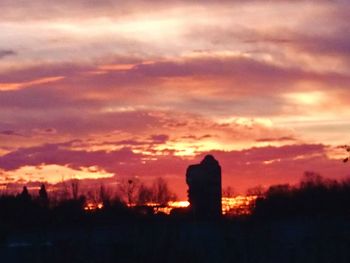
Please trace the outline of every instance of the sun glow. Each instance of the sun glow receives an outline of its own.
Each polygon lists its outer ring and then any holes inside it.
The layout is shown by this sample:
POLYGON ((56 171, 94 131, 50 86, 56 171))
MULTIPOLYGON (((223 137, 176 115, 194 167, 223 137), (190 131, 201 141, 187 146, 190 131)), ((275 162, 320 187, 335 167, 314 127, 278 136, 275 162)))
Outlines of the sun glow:
POLYGON ((314 91, 312 92, 304 92, 294 93, 290 93, 286 95, 287 99, 291 100, 292 102, 299 103, 305 105, 315 105, 323 102, 324 100, 325 102, 325 97, 324 93, 318 91, 314 91))
POLYGON ((223 214, 234 215, 247 215, 251 213, 251 210, 254 203, 257 198, 257 196, 253 195, 247 196, 239 195, 237 196, 232 198, 224 197, 222 199, 222 208, 223 214))
MULTIPOLYGON (((258 196, 253 195, 247 196, 239 195, 235 197, 222 197, 222 213, 225 215, 246 215, 250 214, 254 203, 258 196)), ((152 202, 146 203, 146 206, 152 207, 155 213, 159 213, 170 214, 173 209, 180 208, 187 208, 191 205, 188 201, 174 201, 166 203, 168 205, 161 205, 157 203, 152 202)), ((134 206, 136 205, 131 205, 134 206)))
POLYGON ((155 146, 156 154, 162 155, 164 154, 164 150, 170 150, 174 151, 174 155, 177 156, 193 156, 199 153, 200 152, 206 152, 210 151, 214 149, 223 149, 228 150, 232 148, 231 146, 211 139, 203 139, 200 141, 190 141, 182 140, 184 141, 167 142, 163 144, 156 147, 155 146))

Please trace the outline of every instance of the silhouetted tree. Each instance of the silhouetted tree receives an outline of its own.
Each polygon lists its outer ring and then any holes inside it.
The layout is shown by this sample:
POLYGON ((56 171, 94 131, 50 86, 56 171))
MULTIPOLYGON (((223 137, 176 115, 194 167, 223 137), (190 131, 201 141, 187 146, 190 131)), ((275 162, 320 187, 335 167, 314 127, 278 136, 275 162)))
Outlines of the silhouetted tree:
POLYGON ((71 180, 71 186, 73 199, 76 200, 78 199, 79 191, 79 180, 75 179, 73 180, 71 180))
POLYGON ((40 189, 39 192, 39 200, 40 204, 44 206, 48 206, 49 202, 48 196, 45 185, 43 184, 42 184, 40 189))
POLYGON ((157 178, 153 185, 153 191, 154 199, 153 197, 154 202, 155 202, 161 205, 166 205, 169 201, 176 200, 176 195, 170 191, 167 182, 162 178, 157 178))
POLYGON ((348 204, 350 203, 350 181, 348 180, 338 181, 324 178, 315 172, 305 172, 303 177, 298 186, 293 187, 286 185, 271 186, 265 194, 265 196, 257 199, 255 204, 254 213, 256 215, 271 217, 312 216, 319 216, 350 215, 350 209, 348 204))
POLYGON ((100 186, 99 196, 100 200, 103 204, 104 208, 106 208, 110 206, 111 200, 111 194, 102 183, 100 186))
POLYGON ((264 195, 265 190, 264 189, 261 185, 260 185, 247 189, 246 194, 249 196, 256 196, 260 197, 264 195))
POLYGON ((142 183, 141 184, 138 190, 137 197, 137 204, 139 205, 143 205, 147 204, 147 203, 152 201, 153 199, 154 194, 151 188, 142 183))
POLYGON ((74 199, 62 200, 54 209, 54 216, 55 220, 57 220, 61 223, 65 224, 72 223, 81 223, 84 217, 84 211, 83 209, 86 202, 86 197, 82 195, 77 198, 78 199, 74 199))
POLYGON ((226 186, 228 187, 223 188, 222 192, 222 196, 225 197, 229 198, 233 197, 234 193, 234 191, 232 187, 230 186, 226 186))
POLYGON ((305 171, 303 177, 300 182, 300 187, 302 188, 315 187, 324 185, 324 179, 318 173, 311 171, 305 171))
POLYGON ((135 201, 137 190, 139 186, 139 182, 137 178, 133 178, 133 179, 122 180, 119 185, 119 190, 124 197, 125 195, 128 204, 131 205, 135 203, 135 201))
POLYGON ((69 188, 63 176, 61 179, 60 187, 61 185, 61 190, 59 195, 59 199, 64 200, 68 199, 69 197, 69 188))
POLYGON ((26 201, 31 201, 31 195, 30 195, 28 190, 26 186, 24 186, 22 191, 20 195, 19 196, 21 200, 26 201))

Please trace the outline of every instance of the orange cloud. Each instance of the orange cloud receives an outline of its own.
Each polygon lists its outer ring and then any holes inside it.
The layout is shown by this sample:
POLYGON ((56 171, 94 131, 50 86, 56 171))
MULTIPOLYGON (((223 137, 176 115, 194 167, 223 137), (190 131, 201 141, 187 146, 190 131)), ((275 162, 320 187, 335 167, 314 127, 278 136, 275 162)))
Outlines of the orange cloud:
POLYGON ((3 91, 13 91, 29 87, 34 86, 40 85, 42 84, 46 84, 59 81, 60 80, 64 79, 64 76, 57 76, 53 77, 47 77, 34 80, 25 82, 13 83, 0 83, 0 92, 3 91))

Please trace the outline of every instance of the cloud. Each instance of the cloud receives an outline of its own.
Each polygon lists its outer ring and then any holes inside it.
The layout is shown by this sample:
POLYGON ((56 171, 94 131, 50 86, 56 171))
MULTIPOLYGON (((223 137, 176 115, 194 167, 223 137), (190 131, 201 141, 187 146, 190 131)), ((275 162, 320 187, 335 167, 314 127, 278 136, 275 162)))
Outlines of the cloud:
POLYGON ((0 135, 13 136, 25 136, 12 130, 2 130, 4 131, 0 131, 0 135))
POLYGON ((29 82, 38 79, 44 79, 49 78, 55 76, 63 76, 67 78, 71 77, 86 71, 92 70, 94 68, 90 65, 83 65, 76 63, 55 63, 57 64, 51 63, 36 63, 33 61, 30 66, 20 67, 4 72, 0 72, 0 83, 16 83, 29 82))
MULTIPOLYGON (((267 187, 273 184, 283 184, 288 183, 293 184, 298 183, 305 171, 314 171, 320 173, 322 176, 334 179, 343 179, 349 176, 349 172, 340 159, 329 159, 327 156, 327 147, 323 145, 302 145, 288 145, 280 147, 270 147, 252 148, 247 150, 226 152, 222 151, 214 151, 210 152, 219 160, 222 167, 224 176, 223 181, 225 185, 230 185, 239 191, 249 188, 253 186, 260 185, 267 187)), ((201 155, 198 159, 204 158, 201 155)))
POLYGON ((2 44, 0 55, 0 135, 5 139, 20 133, 27 137, 16 136, 16 140, 4 140, 0 142, 1 165, 7 169, 17 169, 27 164, 36 167, 44 163, 81 169, 97 162, 101 167, 126 176, 131 173, 157 176, 171 171, 172 175, 181 176, 192 158, 202 158, 201 153, 219 149, 217 153, 232 178, 241 174, 252 186, 257 180, 257 173, 261 171, 274 181, 278 181, 278 174, 287 173, 280 178, 291 180, 306 167, 316 167, 318 161, 326 172, 331 170, 328 165, 336 163, 317 153, 326 149, 312 146, 277 148, 290 143, 309 142, 337 143, 345 138, 348 130, 350 73, 348 69, 349 53, 348 21, 349 5, 344 1, 290 1, 286 0, 266 1, 202 1, 200 6, 196 1, 124 1, 104 0, 93 3, 81 0, 63 1, 48 4, 43 0, 24 1, 14 0, 0 0, 1 17, 0 21, 2 44), (266 145, 277 146, 258 150, 250 147, 266 145), (71 145, 58 144, 73 139, 80 139, 71 145), (291 153, 293 149, 307 153, 308 158, 301 154, 291 153))
MULTIPOLYGON (((20 130, 23 134, 34 137, 30 140, 31 145, 49 141, 80 138, 84 140, 91 136, 101 136, 98 142, 130 140, 128 146, 137 143, 144 150, 153 135, 162 134, 169 137, 167 141, 159 139, 159 144, 165 144, 170 151, 180 147, 176 143, 182 142, 186 148, 194 152, 201 149, 209 150, 220 146, 227 150, 249 147, 254 143, 260 146, 267 143, 260 139, 277 139, 269 142, 274 145, 287 144, 288 140, 277 140, 287 136, 295 136, 302 138, 301 133, 306 130, 310 133, 310 125, 302 129, 300 124, 292 122, 296 115, 307 117, 310 113, 325 114, 329 120, 334 113, 340 122, 347 117, 349 91, 346 86, 350 81, 346 75, 326 72, 311 72, 296 68, 287 68, 251 58, 239 57, 212 57, 206 56, 197 58, 186 58, 135 64, 127 70, 120 71, 108 70, 102 74, 89 74, 101 65, 88 65, 84 66, 68 64, 33 67, 0 75, 3 82, 24 82, 48 77, 57 74, 64 78, 53 82, 33 84, 30 88, 0 91, 0 123, 4 130, 20 130), (260 118, 270 123, 272 127, 256 122, 246 126, 232 120, 240 118, 256 120, 260 118), (199 140, 180 138, 188 135, 198 137, 206 134, 218 136, 199 140), (35 131, 43 131, 49 128, 55 129, 48 138, 35 131), (126 133, 125 137, 104 137, 116 132, 126 133), (315 99, 313 89, 317 89, 317 94, 322 94, 320 102, 315 99), (295 95, 292 100, 288 94, 295 95), (332 90, 327 89, 332 84, 332 90), (312 84, 303 85, 304 82, 312 84)), ((329 143, 323 132, 318 128, 319 141, 329 143)), ((329 126, 328 134, 336 132, 333 126, 329 126)), ((343 130, 346 123, 343 121, 343 130)))
POLYGON ((285 137, 271 138, 260 138, 255 141, 258 142, 277 142, 292 141, 296 141, 296 138, 295 138, 291 136, 283 136, 285 137))
MULTIPOLYGON (((309 32, 309 31, 296 28, 275 28, 268 31, 261 31, 258 29, 249 29, 245 31, 234 32, 235 36, 246 44, 258 46, 264 46, 269 49, 271 53, 276 53, 277 50, 271 49, 271 45, 277 47, 278 47, 286 53, 292 49, 298 51, 296 52, 302 52, 315 59, 320 56, 326 56, 348 60, 350 52, 349 44, 350 44, 349 30, 347 24, 347 19, 343 18, 336 18, 329 14, 328 15, 328 20, 332 20, 334 23, 323 24, 324 32, 309 32)), ((222 29, 224 31, 230 29, 222 29)), ((298 56, 298 53, 294 54, 298 56)))
MULTIPOLYGON (((0 5, 4 11, 4 15, 6 19, 18 17, 22 15, 26 18, 46 19, 60 17, 72 17, 77 15, 90 17, 94 14, 100 16, 106 16, 132 14, 143 12, 148 12, 157 11, 168 8, 192 6, 196 5, 197 1, 192 0, 188 1, 180 0, 172 0, 165 3, 159 0, 146 1, 142 0, 135 0, 127 2, 122 2, 115 0, 102 0, 93 3, 80 0, 69 1, 67 0, 48 4, 45 0, 35 0, 28 2, 24 2, 17 0, 1 0, 0 5), (35 16, 30 14, 32 12, 25 12, 25 10, 35 11, 34 10, 41 11, 35 16)), ((236 0, 234 1, 225 0, 220 1, 220 5, 231 6, 241 5, 243 4, 266 3, 266 1, 260 0, 254 0, 246 1, 236 0)), ((202 4, 209 7, 218 5, 217 1, 210 0, 206 0, 201 2, 202 4)), ((269 4, 287 3, 291 0, 269 0, 269 4)), ((311 0, 296 0, 292 3, 307 3, 311 0)), ((318 3, 323 2, 328 3, 331 1, 325 0, 314 1, 318 3)))
POLYGON ((16 52, 12 50, 6 50, 8 49, 1 50, 0 48, 0 59, 10 56, 13 56, 18 54, 16 52))
MULTIPOLYGON (((199 161, 208 153, 200 153, 190 158, 184 158, 170 154, 150 156, 140 153, 135 153, 129 148, 123 148, 113 151, 94 151, 74 150, 68 149, 72 142, 61 144, 48 144, 35 147, 18 149, 0 157, 0 168, 6 171, 14 171, 25 166, 33 166, 58 165, 78 170, 83 170, 87 167, 97 167, 102 170, 116 175, 120 178, 136 175, 142 178, 152 178, 161 176, 166 178, 172 183, 176 184, 184 180, 184 175, 188 165, 199 161)), ((299 145, 288 145, 280 147, 268 147, 254 148, 238 151, 210 151, 219 161, 223 170, 223 181, 225 185, 231 185, 240 191, 258 185, 267 185, 279 183, 297 183, 305 170, 312 170, 318 172, 327 177, 338 179, 348 175, 348 171, 341 161, 329 159, 326 154, 327 147, 320 144, 301 144, 299 145)), ((181 189, 176 189, 177 192, 185 193, 184 183, 181 189)), ((29 176, 24 180, 30 180, 29 176)))
MULTIPOLYGON (((20 148, 0 157, 0 168, 7 170, 14 170, 24 166, 37 166, 43 164, 53 164, 71 167, 77 169, 81 167, 88 167, 96 165, 108 171, 117 173, 118 169, 113 170, 115 166, 132 166, 136 164, 143 167, 142 159, 147 156, 138 153, 134 153, 130 148, 124 148, 114 151, 96 151, 72 150, 69 148, 80 141, 75 140, 69 142, 54 144, 47 144, 39 146, 26 148, 20 148)), ((268 160, 279 158, 284 159, 289 158, 293 158, 301 154, 308 155, 315 153, 322 153, 324 148, 322 145, 302 145, 298 146, 271 147, 257 148, 241 151, 231 151, 230 154, 225 156, 225 152, 215 151, 215 155, 223 155, 225 160, 229 156, 230 160, 236 163, 244 163, 242 160, 253 162, 268 160)), ((163 158, 160 156, 157 162, 163 158)))
POLYGON ((198 136, 194 135, 185 135, 181 137, 181 139, 190 140, 201 140, 216 137, 214 136, 209 134, 205 134, 205 135, 198 136))
POLYGON ((17 90, 30 87, 32 86, 36 86, 46 84, 50 84, 50 83, 62 80, 65 77, 59 76, 53 76, 51 77, 36 79, 28 82, 14 83, 0 83, 0 91, 10 91, 17 90))
POLYGON ((153 140, 153 143, 162 144, 166 142, 168 139, 169 141, 169 136, 165 134, 160 134, 156 135, 151 135, 150 138, 152 142, 153 140))
POLYGON ((46 164, 48 165, 53 164, 71 167, 71 168, 80 169, 80 167, 88 167, 96 165, 105 166, 113 165, 113 157, 118 163, 127 161, 132 165, 134 161, 139 160, 138 155, 133 153, 130 149, 124 148, 118 151, 114 151, 109 153, 102 151, 91 152, 85 151, 74 151, 67 149, 67 145, 71 144, 71 142, 67 143, 59 144, 48 144, 40 146, 28 148, 21 148, 14 152, 9 153, 3 156, 1 156, 0 167, 6 170, 13 170, 25 166, 38 166, 42 164, 46 164))
MULTIPOLYGON (((251 91, 256 91, 260 92, 263 87, 266 92, 273 93, 277 91, 281 92, 287 88, 293 89, 293 84, 303 81, 310 81, 340 85, 350 82, 350 76, 334 73, 320 73, 311 71, 296 67, 288 67, 252 58, 248 58, 243 56, 205 56, 194 58, 189 58, 178 61, 170 61, 141 64, 136 65, 125 74, 131 77, 129 78, 143 76, 144 80, 153 79, 172 82, 170 80, 178 81, 184 78, 188 78, 188 82, 191 83, 191 79, 195 81, 200 78, 206 81, 212 80, 222 82, 226 81, 227 86, 221 88, 213 86, 208 88, 219 93, 223 90, 231 92, 238 88, 242 94, 242 86, 244 86, 244 90, 249 96, 251 91)), ((112 73, 96 79, 103 81, 103 77, 119 76, 112 73)), ((205 84, 202 90, 206 89, 205 84)))
POLYGON ((34 134, 45 135, 49 135, 56 134, 57 132, 57 130, 53 128, 47 128, 43 129, 34 129, 33 132, 34 134))
POLYGON ((291 44, 297 49, 311 54, 327 56, 333 56, 339 58, 343 58, 348 61, 350 57, 350 38, 349 36, 350 32, 347 26, 342 28, 338 28, 331 32, 326 34, 317 34, 317 33, 306 35, 295 34, 294 40, 291 44))
POLYGON ((0 107, 37 107, 44 108, 53 105, 64 107, 90 105, 90 107, 116 104, 120 107, 126 107, 131 103, 136 106, 138 105, 151 104, 158 106, 182 107, 202 108, 206 107, 215 111, 225 111, 230 104, 236 108, 243 104, 242 108, 254 110, 254 105, 258 105, 269 100, 274 100, 273 107, 261 107, 261 109, 279 111, 286 101, 280 95, 300 89, 297 84, 304 81, 320 83, 321 87, 328 85, 332 85, 344 90, 350 80, 349 76, 333 73, 317 73, 296 68, 288 68, 250 58, 238 57, 203 57, 194 59, 189 58, 181 61, 171 61, 136 64, 128 70, 122 71, 108 71, 103 74, 85 74, 91 71, 97 70, 99 66, 82 67, 69 65, 43 66, 0 75, 1 85, 15 85, 25 86, 27 82, 32 86, 30 91, 22 91, 8 90, 2 93, 0 107), (39 80, 51 80, 52 76, 61 76, 53 82, 44 82, 39 80), (195 87, 201 87, 201 92, 196 92, 195 87), (160 87, 164 96, 158 96, 160 87), (252 107, 245 105, 251 101, 252 107), (264 88, 264 97, 260 95, 264 88))

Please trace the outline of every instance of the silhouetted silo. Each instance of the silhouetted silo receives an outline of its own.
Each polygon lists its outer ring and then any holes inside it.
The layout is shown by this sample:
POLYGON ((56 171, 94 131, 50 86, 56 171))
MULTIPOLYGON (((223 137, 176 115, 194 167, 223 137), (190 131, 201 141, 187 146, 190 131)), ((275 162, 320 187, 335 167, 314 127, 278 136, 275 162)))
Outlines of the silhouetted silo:
POLYGON ((192 165, 189 166, 186 173, 186 181, 189 187, 188 192, 188 196, 191 210, 195 218, 203 219, 216 218, 220 217, 222 213, 221 196, 221 168, 217 160, 211 155, 207 155, 201 162, 200 164, 192 165))

